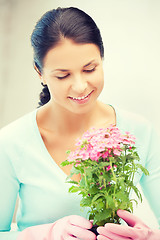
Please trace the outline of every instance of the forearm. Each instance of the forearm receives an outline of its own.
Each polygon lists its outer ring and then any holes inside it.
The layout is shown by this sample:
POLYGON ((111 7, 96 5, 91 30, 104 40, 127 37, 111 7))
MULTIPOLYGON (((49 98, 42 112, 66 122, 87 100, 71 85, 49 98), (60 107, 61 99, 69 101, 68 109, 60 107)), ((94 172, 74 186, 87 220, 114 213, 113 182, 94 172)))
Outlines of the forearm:
POLYGON ((55 225, 56 222, 53 223, 38 225, 30 227, 29 227, 25 229, 21 232, 18 234, 20 235, 18 235, 16 240, 29 240, 27 239, 33 240, 37 240, 35 239, 41 240, 45 240, 43 239, 50 240, 51 238, 51 234, 52 230, 55 225))

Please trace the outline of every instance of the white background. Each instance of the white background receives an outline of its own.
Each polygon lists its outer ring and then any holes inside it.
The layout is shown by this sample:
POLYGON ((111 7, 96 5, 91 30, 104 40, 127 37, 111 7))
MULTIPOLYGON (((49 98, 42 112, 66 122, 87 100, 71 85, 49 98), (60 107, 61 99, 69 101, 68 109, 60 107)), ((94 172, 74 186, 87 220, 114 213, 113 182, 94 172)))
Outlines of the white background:
MULTIPOLYGON (((37 107, 38 97, 41 87, 39 79, 32 67, 32 51, 30 43, 30 35, 35 24, 42 14, 51 9, 58 7, 75 6, 84 10, 93 17, 101 31, 104 43, 105 51, 104 69, 105 73, 105 88, 100 98, 103 102, 112 104, 142 115, 147 118, 160 130, 159 121, 160 123, 160 110, 159 106, 160 102, 160 0, 62 0, 0 0, 0 128, 12 121, 37 107)), ((135 209, 135 214, 141 217, 146 223, 152 227, 158 227, 155 218, 146 201, 144 199, 143 205, 139 204, 139 207, 135 209)))

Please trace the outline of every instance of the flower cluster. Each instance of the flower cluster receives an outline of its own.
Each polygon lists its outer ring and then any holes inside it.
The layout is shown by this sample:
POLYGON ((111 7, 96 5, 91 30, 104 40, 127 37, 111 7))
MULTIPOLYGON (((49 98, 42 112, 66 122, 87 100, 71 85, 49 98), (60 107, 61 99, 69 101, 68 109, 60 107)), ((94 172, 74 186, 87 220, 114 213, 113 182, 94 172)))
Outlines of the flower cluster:
POLYGON ((80 203, 81 207, 89 207, 89 219, 94 219, 94 224, 103 225, 108 222, 119 223, 119 218, 116 212, 119 209, 123 209, 133 211, 133 201, 137 203, 136 199, 130 199, 130 193, 132 189, 135 192, 138 198, 142 201, 142 197, 140 192, 134 184, 134 176, 141 171, 146 175, 150 174, 139 162, 140 159, 135 146, 135 137, 128 132, 123 133, 115 126, 112 125, 107 128, 102 128, 98 129, 92 128, 88 131, 84 133, 81 139, 77 139, 76 144, 76 151, 68 151, 68 157, 66 161, 62 162, 61 166, 72 164, 72 168, 70 176, 67 178, 67 182, 73 184, 68 190, 73 193, 78 192, 78 194, 82 195, 82 199, 80 203), (80 181, 71 180, 74 174, 80 174, 80 181))
POLYGON ((113 154, 117 156, 120 156, 124 145, 129 145, 131 150, 132 147, 135 143, 135 137, 128 132, 125 133, 125 135, 121 134, 120 130, 116 127, 111 125, 110 127, 106 128, 102 128, 98 129, 92 128, 88 131, 83 134, 81 139, 77 139, 76 144, 75 144, 78 148, 74 151, 70 153, 67 159, 71 162, 75 160, 78 162, 82 160, 86 160, 89 159, 99 162, 97 161, 101 158, 107 159, 107 158, 112 156, 113 154))

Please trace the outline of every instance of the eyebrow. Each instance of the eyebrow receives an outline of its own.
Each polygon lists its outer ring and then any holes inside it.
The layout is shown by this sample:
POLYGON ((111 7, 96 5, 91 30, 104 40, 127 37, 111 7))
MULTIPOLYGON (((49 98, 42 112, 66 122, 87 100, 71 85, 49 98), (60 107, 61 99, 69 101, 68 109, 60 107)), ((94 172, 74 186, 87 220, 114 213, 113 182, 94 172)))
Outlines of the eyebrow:
MULTIPOLYGON (((66 69, 56 69, 51 72, 53 72, 57 71, 68 72, 70 70, 66 69)), ((95 62, 95 60, 93 60, 83 66, 83 68, 88 66, 95 62)))
POLYGON ((96 61, 94 60, 91 61, 82 67, 86 67, 90 65, 96 61))

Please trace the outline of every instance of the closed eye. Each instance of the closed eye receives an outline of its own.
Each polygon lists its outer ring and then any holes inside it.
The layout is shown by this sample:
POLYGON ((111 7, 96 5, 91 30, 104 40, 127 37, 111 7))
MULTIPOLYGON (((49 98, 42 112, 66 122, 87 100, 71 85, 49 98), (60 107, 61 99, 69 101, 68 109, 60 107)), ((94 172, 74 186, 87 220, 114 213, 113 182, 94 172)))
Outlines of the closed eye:
POLYGON ((67 75, 60 77, 61 76, 56 76, 56 78, 61 80, 62 79, 68 78, 67 77, 71 74, 67 74, 67 75))
POLYGON ((91 69, 82 70, 85 72, 90 73, 96 70, 96 67, 95 67, 91 69))

